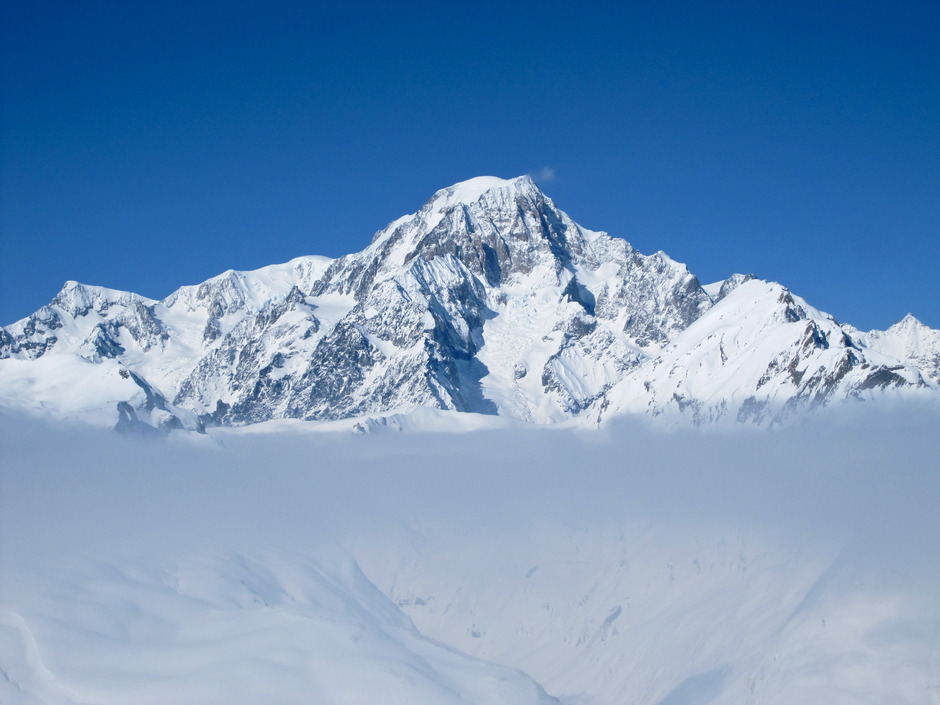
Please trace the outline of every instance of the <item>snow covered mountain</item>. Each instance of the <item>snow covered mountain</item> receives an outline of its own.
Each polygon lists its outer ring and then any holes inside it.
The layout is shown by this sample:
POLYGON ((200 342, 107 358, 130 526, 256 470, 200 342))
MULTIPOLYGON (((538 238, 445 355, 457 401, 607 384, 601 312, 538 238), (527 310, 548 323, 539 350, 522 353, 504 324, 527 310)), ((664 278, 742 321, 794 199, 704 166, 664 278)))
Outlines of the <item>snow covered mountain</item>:
POLYGON ((2 405, 124 428, 202 428, 207 425, 243 425, 278 419, 328 420, 391 416, 423 408, 492 414, 543 424, 578 418, 594 424, 620 414, 640 413, 697 424, 728 420, 770 424, 806 405, 889 395, 940 397, 940 334, 909 317, 885 331, 860 332, 813 308, 780 285, 738 275, 706 288, 681 264, 660 253, 644 256, 623 240, 579 227, 526 177, 507 180, 481 176, 437 192, 418 212, 398 219, 381 230, 365 250, 333 260, 310 256, 248 272, 230 271, 157 300, 69 281, 48 306, 0 331, 0 401, 2 405))

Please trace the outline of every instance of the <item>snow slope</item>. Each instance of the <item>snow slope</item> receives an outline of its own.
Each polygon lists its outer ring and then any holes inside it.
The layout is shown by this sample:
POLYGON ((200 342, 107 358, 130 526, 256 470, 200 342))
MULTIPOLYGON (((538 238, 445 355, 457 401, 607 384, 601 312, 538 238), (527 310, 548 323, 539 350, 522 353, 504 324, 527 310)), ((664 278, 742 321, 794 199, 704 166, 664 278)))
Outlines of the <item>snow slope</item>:
POLYGON ((362 575, 353 559, 322 554, 313 560, 287 556, 199 555, 165 563, 72 562, 40 575, 6 576, 0 596, 0 697, 8 705, 202 704, 295 703, 421 703, 462 704, 492 703, 546 705, 557 702, 521 673, 473 659, 421 636, 410 621, 362 575))
POLYGON ((879 576, 845 566, 832 547, 800 547, 746 532, 710 527, 685 529, 642 523, 635 525, 585 525, 574 530, 546 525, 508 536, 441 540, 435 535, 399 536, 376 545, 361 541, 365 570, 415 622, 421 631, 476 656, 523 669, 569 703, 584 705, 708 703, 712 705, 870 703, 933 704, 940 695, 940 604, 935 595, 908 586, 884 585, 879 576))

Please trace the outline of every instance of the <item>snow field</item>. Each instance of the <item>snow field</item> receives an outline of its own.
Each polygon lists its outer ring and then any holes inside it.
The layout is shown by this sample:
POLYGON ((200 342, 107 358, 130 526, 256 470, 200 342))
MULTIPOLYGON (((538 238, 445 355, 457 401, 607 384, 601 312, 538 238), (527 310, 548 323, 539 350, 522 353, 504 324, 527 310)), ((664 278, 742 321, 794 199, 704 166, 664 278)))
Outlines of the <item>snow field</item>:
POLYGON ((82 561, 22 585, 14 578, 5 581, 3 595, 7 606, 0 610, 0 693, 5 703, 106 704, 220 703, 388 703, 394 705, 421 702, 446 704, 511 703, 547 704, 554 702, 523 674, 477 661, 420 636, 407 618, 365 579, 352 561, 312 561, 297 557, 267 556, 261 561, 239 556, 201 555, 158 565, 82 561))

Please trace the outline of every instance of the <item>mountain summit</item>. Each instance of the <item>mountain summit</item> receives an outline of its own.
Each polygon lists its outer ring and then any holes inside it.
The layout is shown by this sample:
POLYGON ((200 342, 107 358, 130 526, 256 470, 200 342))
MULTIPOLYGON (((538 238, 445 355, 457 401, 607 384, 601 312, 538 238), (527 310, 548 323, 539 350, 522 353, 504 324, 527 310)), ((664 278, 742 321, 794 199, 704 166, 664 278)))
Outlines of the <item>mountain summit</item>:
POLYGON ((388 224, 363 251, 336 259, 306 257, 248 272, 229 271, 196 286, 184 286, 162 301, 69 281, 52 302, 29 317, 0 330, 0 404, 128 428, 202 428, 207 425, 242 425, 284 418, 323 421, 407 413, 420 407, 506 416, 540 424, 579 418, 593 424, 622 413, 638 413, 698 424, 734 420, 763 424, 779 422, 804 406, 896 394, 937 398, 940 390, 940 333, 908 318, 885 331, 860 332, 815 309, 781 285, 738 274, 704 288, 685 266, 660 253, 644 256, 623 240, 581 228, 525 175, 509 180, 481 176, 436 192, 420 210, 388 224))

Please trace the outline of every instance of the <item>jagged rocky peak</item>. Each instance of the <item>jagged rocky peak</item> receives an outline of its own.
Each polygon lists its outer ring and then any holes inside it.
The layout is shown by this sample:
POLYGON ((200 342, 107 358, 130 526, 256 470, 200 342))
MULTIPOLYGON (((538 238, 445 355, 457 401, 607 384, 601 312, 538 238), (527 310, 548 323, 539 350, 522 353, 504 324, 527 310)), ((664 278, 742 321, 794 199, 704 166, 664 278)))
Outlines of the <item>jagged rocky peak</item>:
POLYGON ((412 249, 405 257, 409 259, 419 256, 430 258, 444 254, 452 254, 491 286, 496 286, 516 275, 525 275, 547 260, 554 270, 571 269, 572 265, 591 255, 584 231, 543 194, 528 175, 507 180, 490 177, 481 177, 460 183, 436 193, 418 214, 426 217, 425 227, 416 231, 412 249))
POLYGON ((547 198, 527 175, 511 179, 477 177, 436 192, 419 211, 394 221, 376 234, 370 246, 361 252, 336 261, 314 293, 333 290, 342 293, 356 293, 358 299, 385 275, 400 272, 417 260, 431 261, 448 257, 460 262, 469 272, 491 287, 500 286, 543 266, 549 280, 543 284, 553 286, 563 282, 563 270, 572 268, 572 262, 587 258, 596 265, 585 232, 547 198))
POLYGON ((716 302, 723 299, 742 284, 757 278, 754 274, 745 274, 735 273, 730 277, 723 281, 715 299, 716 302))
POLYGON ((460 215, 467 210, 496 215, 502 219, 519 210, 537 210, 546 198, 529 176, 523 176, 509 179, 487 176, 482 176, 458 183, 438 191, 413 215, 400 218, 375 236, 374 243, 392 237, 399 229, 399 225, 409 225, 408 230, 419 238, 435 230, 440 237, 452 234, 455 226, 459 228, 465 221, 447 219, 454 214, 460 215))
POLYGON ((926 377, 935 384, 940 383, 940 330, 931 329, 909 313, 885 331, 874 330, 867 333, 859 333, 858 337, 869 347, 904 361, 905 363, 919 367, 926 377))
POLYGON ((479 176, 439 190, 432 196, 421 210, 420 214, 441 215, 458 205, 471 205, 485 196, 491 199, 501 199, 512 198, 519 193, 540 194, 541 192, 529 176, 522 176, 511 179, 504 179, 492 176, 479 176))
POLYGON ((134 293, 97 286, 83 284, 76 281, 68 280, 50 304, 73 317, 86 315, 90 310, 102 311, 113 305, 118 305, 130 307, 142 305, 151 305, 156 302, 134 293))
POLYGON ((182 286, 164 299, 163 304, 169 308, 181 307, 185 311, 205 310, 212 316, 219 318, 229 313, 262 306, 273 300, 279 300, 289 296, 292 290, 296 289, 305 294, 313 283, 321 277, 333 260, 323 256, 302 256, 281 264, 272 265, 249 271, 228 270, 199 284, 182 286))
POLYGON ((891 326, 890 326, 888 330, 897 332, 904 331, 930 331, 931 329, 910 313, 908 313, 900 320, 891 326))

